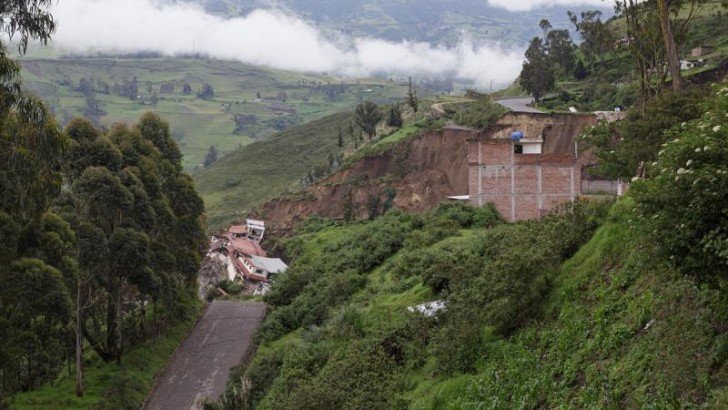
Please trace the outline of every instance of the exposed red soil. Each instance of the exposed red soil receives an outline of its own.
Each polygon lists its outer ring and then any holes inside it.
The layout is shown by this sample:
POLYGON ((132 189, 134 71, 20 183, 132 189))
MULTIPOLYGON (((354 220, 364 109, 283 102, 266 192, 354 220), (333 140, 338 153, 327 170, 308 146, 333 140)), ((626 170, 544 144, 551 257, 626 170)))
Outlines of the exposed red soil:
POLYGON ((294 197, 274 199, 260 206, 253 215, 265 221, 270 230, 283 235, 299 222, 312 215, 333 218, 342 218, 345 204, 350 197, 356 218, 366 218, 369 212, 367 204, 370 196, 377 195, 384 201, 384 190, 390 188, 395 189, 394 206, 405 211, 419 212, 432 208, 452 195, 464 195, 468 193, 468 172, 467 139, 476 136, 476 131, 446 128, 441 130, 428 132, 397 145, 380 155, 365 157, 346 169, 336 173, 306 189, 294 197))

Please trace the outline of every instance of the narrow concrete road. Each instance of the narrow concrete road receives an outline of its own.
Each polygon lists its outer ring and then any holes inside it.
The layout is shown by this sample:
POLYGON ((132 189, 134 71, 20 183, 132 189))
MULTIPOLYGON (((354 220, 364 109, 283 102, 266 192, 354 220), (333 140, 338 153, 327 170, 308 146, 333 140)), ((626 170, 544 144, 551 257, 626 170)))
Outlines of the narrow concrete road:
POLYGON ((206 398, 217 398, 224 390, 230 368, 240 363, 251 344, 253 334, 262 321, 266 307, 264 303, 248 303, 225 301, 213 301, 185 340, 160 378, 147 404, 144 408, 148 410, 185 410, 199 409, 202 401, 206 398))
POLYGON ((528 106, 534 99, 531 97, 518 97, 516 98, 508 98, 504 99, 496 100, 497 103, 515 112, 538 113, 543 112, 528 106))

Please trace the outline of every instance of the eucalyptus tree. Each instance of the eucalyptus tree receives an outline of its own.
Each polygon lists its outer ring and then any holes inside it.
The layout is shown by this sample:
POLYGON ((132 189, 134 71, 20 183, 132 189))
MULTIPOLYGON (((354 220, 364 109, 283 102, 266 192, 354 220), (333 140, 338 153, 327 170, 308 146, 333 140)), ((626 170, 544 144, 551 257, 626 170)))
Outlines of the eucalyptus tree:
POLYGON ((602 65, 607 54, 613 52, 614 48, 615 38, 613 33, 608 25, 601 20, 602 11, 596 10, 588 10, 580 13, 581 21, 576 14, 570 11, 568 13, 568 17, 573 24, 577 32, 581 35, 583 42, 580 47, 593 69, 594 60, 598 57, 602 65))
POLYGON ((11 40, 18 36, 18 51, 24 54, 27 48, 30 39, 37 40, 42 44, 46 44, 51 39, 51 35, 55 30, 55 21, 49 11, 54 2, 53 0, 3 0, 0 4, 0 32, 5 33, 11 40))
POLYGON ((534 97, 535 102, 540 102, 545 93, 553 89, 555 85, 555 76, 551 62, 547 53, 546 48, 542 41, 539 37, 534 37, 531 42, 525 54, 526 60, 523 64, 519 82, 522 87, 534 97))
POLYGON ((408 84, 407 103, 413 111, 413 123, 416 119, 416 115, 418 110, 419 105, 419 101, 417 97, 416 89, 413 86, 411 76, 408 79, 408 84))
POLYGON ((369 101, 365 101, 358 105, 355 110, 355 121, 364 133, 366 133, 370 141, 376 133, 376 126, 382 118, 382 114, 380 113, 379 108, 374 102, 369 101))
POLYGON ((572 40, 568 30, 552 30, 547 33, 545 43, 548 53, 549 58, 553 63, 558 65, 562 74, 565 76, 570 74, 574 68, 576 59, 575 54, 576 47, 572 40))
POLYGON ((636 61, 640 75, 643 106, 645 100, 659 93, 668 73, 660 69, 666 60, 673 90, 680 91, 683 87, 683 81, 680 69, 678 50, 680 46, 684 41, 691 26, 693 18, 698 10, 707 1, 703 0, 648 0, 643 2, 635 0, 615 0, 615 11, 624 17, 627 24, 627 32, 628 48, 636 61), (650 73, 658 71, 661 78, 656 82, 652 82, 650 73))
POLYGON ((31 39, 46 43, 55 29, 55 23, 49 11, 52 0, 5 0, 0 3, 0 232, 0 279, 3 283, 0 295, 0 408, 5 403, 4 398, 21 389, 30 389, 55 378, 65 357, 70 339, 67 325, 70 320, 71 304, 68 289, 75 279, 76 267, 72 253, 74 236, 67 223, 59 216, 46 213, 49 205, 59 193, 62 185, 60 160, 68 142, 50 113, 38 99, 24 92, 20 79, 20 65, 12 59, 6 43, 8 38, 16 42, 18 55, 24 54, 31 39))

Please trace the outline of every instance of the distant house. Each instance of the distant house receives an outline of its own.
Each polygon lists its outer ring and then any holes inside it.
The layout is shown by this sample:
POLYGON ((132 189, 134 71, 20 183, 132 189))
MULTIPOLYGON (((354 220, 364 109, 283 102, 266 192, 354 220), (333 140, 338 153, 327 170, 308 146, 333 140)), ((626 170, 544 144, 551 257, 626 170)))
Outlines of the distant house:
POLYGON ((295 114, 297 112, 295 108, 287 105, 272 103, 268 105, 267 109, 275 113, 291 114, 295 114))
POLYGON ((265 225, 264 221, 250 219, 246 219, 246 224, 248 231, 248 237, 253 240, 259 243, 263 238, 265 230, 265 225))
POLYGON ((539 218, 560 204, 574 200, 581 192, 582 157, 577 146, 577 136, 587 127, 597 123, 596 114, 538 114, 510 113, 505 115, 495 124, 479 132, 473 131, 473 137, 468 140, 469 170, 469 196, 471 204, 478 206, 493 203, 501 214, 510 221, 539 218))
POLYGON ((239 256, 233 259, 233 264, 239 273, 244 279, 256 282, 261 282, 270 280, 272 276, 286 271, 288 267, 283 261, 277 258, 270 258, 258 256, 245 257, 243 256, 239 256))
POLYGON ((248 239, 231 239, 227 247, 229 257, 230 256, 235 254, 248 257, 255 256, 266 256, 265 252, 260 246, 260 245, 248 239))
POLYGON ((615 44, 615 48, 624 48, 629 47, 632 41, 632 37, 626 35, 616 41, 615 44))
POLYGON ((703 56, 711 53, 715 50, 713 48, 709 47, 699 46, 701 47, 696 47, 691 50, 690 55, 690 56, 694 58, 703 56))
POLYGON ((447 306, 445 301, 439 300, 429 302, 413 306, 409 306, 407 309, 408 311, 413 313, 418 312, 426 317, 434 317, 438 312, 442 311, 447 310, 447 306))
POLYGON ((232 239, 248 239, 253 241, 256 243, 260 243, 263 238, 265 230, 265 225, 264 221, 255 220, 251 219, 247 219, 245 225, 231 225, 228 229, 228 236, 232 239))

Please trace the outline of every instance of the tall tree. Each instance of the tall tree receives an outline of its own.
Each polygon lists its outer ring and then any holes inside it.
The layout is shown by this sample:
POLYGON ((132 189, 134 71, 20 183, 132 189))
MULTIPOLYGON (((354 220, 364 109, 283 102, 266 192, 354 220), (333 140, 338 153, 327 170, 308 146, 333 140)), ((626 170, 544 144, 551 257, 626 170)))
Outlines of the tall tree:
POLYGON ((573 42, 569 33, 568 30, 550 30, 546 36, 546 45, 549 57, 553 63, 558 64, 560 70, 563 75, 568 75, 573 71, 575 62, 575 51, 576 47, 573 42))
POLYGON ((543 32, 543 36, 545 40, 546 39, 548 32, 552 29, 552 25, 548 19, 541 19, 539 23, 539 26, 543 32))
POLYGON ((669 0, 657 0, 658 13, 660 20, 660 26, 667 55, 668 67, 671 75, 672 87, 674 91, 680 91, 682 87, 682 78, 679 59, 670 20, 669 9, 669 0))
POLYGON ((593 69, 594 60, 598 57, 603 66, 604 59, 607 54, 613 51, 615 39, 610 27, 601 20, 602 11, 596 10, 589 10, 580 13, 581 21, 576 14, 570 11, 567 13, 577 32, 581 35, 583 42, 581 45, 581 49, 593 69))
POLYGON ((356 107, 355 114, 355 121, 364 133, 366 133, 370 141, 376 133, 376 126, 382 118, 379 108, 376 104, 370 101, 365 101, 356 107))
POLYGON ((398 104, 393 104, 390 108, 387 123, 388 126, 398 128, 402 127, 403 123, 403 120, 400 105, 398 104))
POLYGON ((418 110, 418 100, 416 90, 413 86, 411 77, 409 77, 408 82, 408 86, 407 103, 413 111, 413 123, 416 119, 416 115, 418 110))
POLYGON ((525 54, 526 60, 523 64, 519 80, 522 87, 534 97, 535 102, 540 102, 545 93, 553 89, 555 85, 555 76, 545 47, 542 41, 539 37, 534 37, 531 42, 525 54))
POLYGON ((216 161, 218 157, 218 153, 217 148, 213 145, 212 144, 209 148, 204 160, 204 166, 206 167, 212 164, 216 161))
POLYGON ((677 50, 686 38, 694 17, 705 0, 680 0, 662 1, 652 0, 644 2, 636 0, 615 0, 615 12, 625 18, 627 31, 626 45, 635 60, 640 78, 640 85, 641 107, 645 109, 646 101, 660 93, 669 73, 673 79, 672 83, 673 89, 680 90, 684 86, 679 69, 679 58, 677 54, 677 50), (665 60, 669 61, 665 70, 665 60), (670 55, 672 48, 674 53, 670 55), (670 35, 666 36, 667 31, 670 35))

